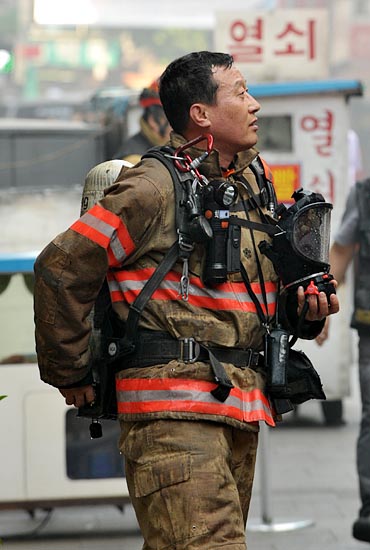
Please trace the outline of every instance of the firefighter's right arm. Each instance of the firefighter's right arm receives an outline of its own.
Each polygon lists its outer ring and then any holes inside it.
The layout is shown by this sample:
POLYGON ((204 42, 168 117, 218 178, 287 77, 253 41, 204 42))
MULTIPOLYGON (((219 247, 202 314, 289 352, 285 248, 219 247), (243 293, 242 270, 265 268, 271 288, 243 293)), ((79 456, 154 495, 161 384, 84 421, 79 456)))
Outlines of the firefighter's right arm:
POLYGON ((34 301, 36 349, 41 379, 45 382, 58 388, 66 389, 90 385, 91 381, 87 379, 89 368, 89 342, 91 326, 89 316, 106 275, 108 264, 106 249, 70 229, 57 237, 41 252, 35 263, 35 278, 34 301))
MULTIPOLYGON (((91 332, 90 314, 109 270, 121 267, 144 253, 158 232, 158 227, 164 228, 163 213, 169 191, 162 190, 163 185, 155 185, 149 177, 138 177, 138 170, 132 169, 132 178, 127 177, 125 181, 112 187, 110 193, 90 209, 66 231, 58 236, 41 252, 35 263, 35 282, 34 301, 36 348, 41 380, 62 390, 72 389, 80 395, 80 388, 90 385, 89 372, 89 344, 91 332)), ((169 190, 173 193, 172 182, 169 190)))

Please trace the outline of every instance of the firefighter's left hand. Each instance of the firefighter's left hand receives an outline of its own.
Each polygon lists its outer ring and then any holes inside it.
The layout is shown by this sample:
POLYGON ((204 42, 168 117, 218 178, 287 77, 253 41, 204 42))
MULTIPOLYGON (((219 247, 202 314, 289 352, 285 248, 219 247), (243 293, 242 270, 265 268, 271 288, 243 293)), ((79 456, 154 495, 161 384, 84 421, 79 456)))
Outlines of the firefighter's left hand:
POLYGON ((60 388, 59 391, 63 396, 67 405, 73 405, 77 408, 81 407, 88 404, 93 404, 95 397, 95 391, 93 385, 87 385, 85 386, 66 389, 60 388))
MULTIPOLYGON (((336 294, 331 294, 329 304, 326 295, 323 291, 317 295, 308 295, 308 300, 309 308, 305 318, 308 321, 319 321, 330 315, 337 313, 340 309, 338 297, 336 294)), ((306 300, 306 297, 304 293, 304 289, 301 285, 298 289, 298 315, 301 312, 306 300)), ((337 282, 334 280, 330 282, 337 288, 337 282)))

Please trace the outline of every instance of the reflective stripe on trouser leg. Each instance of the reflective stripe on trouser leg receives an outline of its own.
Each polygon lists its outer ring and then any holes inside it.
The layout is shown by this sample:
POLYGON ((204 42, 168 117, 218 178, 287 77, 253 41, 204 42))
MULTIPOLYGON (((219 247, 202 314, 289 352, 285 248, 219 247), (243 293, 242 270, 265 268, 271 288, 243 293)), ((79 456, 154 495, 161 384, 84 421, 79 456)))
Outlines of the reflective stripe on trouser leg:
POLYGON ((220 549, 245 550, 245 524, 248 512, 253 481, 258 434, 254 432, 242 431, 220 423, 198 421, 166 420, 133 423, 121 422, 122 431, 120 450, 125 454, 127 483, 132 501, 145 542, 143 550, 160 550, 166 548, 186 550, 215 550, 220 549))

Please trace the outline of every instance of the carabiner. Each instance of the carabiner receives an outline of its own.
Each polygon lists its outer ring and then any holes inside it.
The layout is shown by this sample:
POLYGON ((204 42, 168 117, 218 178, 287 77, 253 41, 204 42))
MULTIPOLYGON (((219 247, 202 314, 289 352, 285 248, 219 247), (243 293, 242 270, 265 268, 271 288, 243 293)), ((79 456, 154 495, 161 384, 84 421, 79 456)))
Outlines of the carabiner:
POLYGON ((201 179, 201 176, 197 169, 200 165, 208 156, 212 150, 213 146, 213 137, 210 133, 205 133, 182 145, 175 150, 174 155, 174 163, 177 169, 182 172, 193 172, 197 178, 201 179), (207 149, 198 157, 193 160, 187 153, 178 156, 187 149, 203 140, 207 140, 207 149))

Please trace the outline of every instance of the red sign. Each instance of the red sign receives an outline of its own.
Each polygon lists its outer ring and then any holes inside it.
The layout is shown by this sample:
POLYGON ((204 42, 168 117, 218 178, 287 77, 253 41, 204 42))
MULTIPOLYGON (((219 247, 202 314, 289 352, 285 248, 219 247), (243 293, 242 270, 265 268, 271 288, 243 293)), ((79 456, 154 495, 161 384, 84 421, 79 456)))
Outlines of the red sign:
POLYGON ((215 47, 220 51, 226 51, 233 55, 235 61, 238 65, 242 65, 249 79, 270 80, 289 78, 311 78, 326 77, 328 73, 328 55, 327 10, 319 9, 287 9, 271 11, 259 12, 250 11, 238 13, 226 12, 218 13, 215 32, 215 47))
POLYGON ((298 164, 285 164, 275 165, 268 163, 273 175, 274 185, 278 201, 286 204, 290 204, 294 203, 294 199, 292 199, 292 194, 301 186, 300 165, 298 164))
POLYGON ((334 118, 334 114, 331 110, 325 109, 323 116, 307 115, 301 118, 300 124, 303 131, 312 132, 315 148, 318 155, 323 156, 331 156, 332 151, 334 118))

